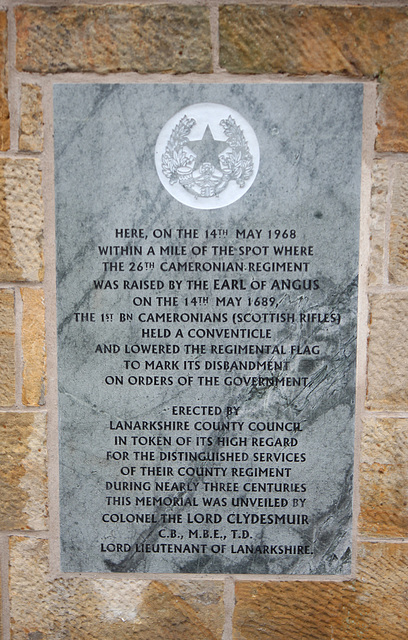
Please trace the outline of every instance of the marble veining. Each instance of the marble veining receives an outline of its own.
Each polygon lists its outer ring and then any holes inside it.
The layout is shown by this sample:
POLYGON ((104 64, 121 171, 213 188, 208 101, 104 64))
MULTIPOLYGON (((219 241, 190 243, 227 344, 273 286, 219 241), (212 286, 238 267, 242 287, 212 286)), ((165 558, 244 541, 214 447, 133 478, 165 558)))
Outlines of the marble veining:
POLYGON ((351 561, 357 298, 362 112, 362 84, 293 84, 169 85, 55 85, 54 101, 60 480, 61 565, 63 571, 333 575, 348 575, 351 561), (222 115, 239 114, 251 127, 259 144, 259 168, 251 174, 251 138, 232 128, 225 140, 217 119, 203 112, 201 129, 190 142, 173 144, 166 132, 160 151, 168 176, 191 196, 191 206, 173 196, 158 174, 155 152, 160 133, 172 117, 177 127, 190 105, 222 105, 222 115), (228 181, 228 171, 240 197, 224 204, 217 200, 228 181), (183 415, 182 407, 210 407, 210 415, 183 415), (296 431, 261 430, 276 423, 301 425, 296 431), (183 423, 179 430, 157 429, 157 423, 183 423), (201 454, 201 460, 189 461, 189 454, 201 454), (200 207, 201 199, 218 205, 200 207), (123 430, 124 422, 137 426, 123 430))

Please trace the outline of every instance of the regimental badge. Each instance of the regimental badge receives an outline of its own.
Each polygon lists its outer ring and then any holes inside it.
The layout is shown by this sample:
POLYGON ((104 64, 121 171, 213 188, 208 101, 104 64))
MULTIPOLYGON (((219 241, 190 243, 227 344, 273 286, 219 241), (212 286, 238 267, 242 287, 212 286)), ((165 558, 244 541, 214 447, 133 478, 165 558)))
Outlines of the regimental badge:
POLYGON ((171 118, 162 129, 156 144, 156 167, 160 180, 168 192, 181 202, 195 208, 212 209, 223 207, 234 202, 244 195, 253 183, 259 167, 259 147, 255 132, 246 120, 239 113, 225 106, 211 103, 191 105, 171 118))

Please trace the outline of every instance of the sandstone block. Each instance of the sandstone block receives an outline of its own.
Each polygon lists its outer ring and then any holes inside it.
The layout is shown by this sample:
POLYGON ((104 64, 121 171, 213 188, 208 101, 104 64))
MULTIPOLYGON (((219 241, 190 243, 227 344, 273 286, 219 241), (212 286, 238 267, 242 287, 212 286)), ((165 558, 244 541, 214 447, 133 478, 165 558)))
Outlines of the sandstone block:
POLYGON ((0 289, 0 366, 1 370, 0 379, 0 406, 10 406, 14 404, 15 400, 15 331, 14 308, 14 292, 6 289, 0 289))
POLYGON ((404 285, 408 284, 408 163, 396 163, 394 170, 395 170, 393 187, 391 217, 389 252, 389 282, 396 285, 404 285))
POLYGON ((10 547, 10 605, 12 636, 14 640, 25 640, 33 634, 43 634, 39 637, 61 640, 70 637, 80 640, 94 638, 130 640, 151 640, 153 636, 159 640, 190 640, 195 637, 204 640, 221 640, 224 619, 223 606, 223 581, 208 581, 190 582, 140 581, 126 577, 118 581, 112 579, 84 578, 51 579, 48 573, 48 544, 46 540, 12 537, 10 547))
POLYGON ((360 640, 364 638, 368 640, 405 640, 408 632, 408 610, 406 598, 408 559, 408 544, 365 543, 360 545, 357 572, 357 579, 342 583, 314 582, 239 582, 236 587, 236 605, 233 623, 233 636, 234 640, 337 640, 360 640))
MULTIPOLYGON (((407 59, 402 58, 400 49, 393 54, 391 45, 386 51, 387 59, 383 61, 383 66, 379 66, 377 74, 379 83, 378 92, 379 97, 377 111, 377 117, 378 135, 376 141, 376 149, 381 152, 391 151, 398 152, 408 152, 408 146, 406 112, 406 107, 408 96, 407 59), (395 62, 392 61, 395 54, 395 62)), ((400 42, 405 49, 408 35, 407 17, 402 23, 396 27, 395 32, 389 35, 389 44, 400 42)))
POLYGON ((0 530, 24 529, 40 530, 45 528, 47 515, 47 482, 46 459, 46 423, 45 414, 39 412, 35 413, 0 413, 0 427, 1 431, 0 450, 0 491, 2 498, 0 504, 0 530))
POLYGON ((384 281, 384 257, 385 235, 385 225, 390 176, 387 159, 378 159, 374 161, 372 172, 371 202, 370 223, 370 251, 368 273, 368 285, 382 285, 384 281))
POLYGON ((0 158, 0 200, 2 204, 0 208, 0 280, 7 281, 37 281, 42 280, 43 274, 43 207, 41 193, 41 174, 38 161, 34 159, 22 159, 0 158))
POLYGON ((40 152, 43 150, 43 123, 42 94, 41 89, 38 85, 24 84, 21 88, 21 107, 20 118, 19 141, 19 151, 40 152))
POLYGON ((45 404, 46 378, 45 366, 46 364, 45 341, 45 316, 44 295, 42 290, 26 288, 22 288, 21 293, 23 304, 22 344, 23 354, 23 390, 22 395, 23 403, 28 406, 39 406, 45 404))
POLYGON ((370 299, 371 304, 367 375, 368 376, 366 405, 368 409, 377 410, 406 411, 408 407, 408 369, 406 365, 408 361, 408 324, 406 320, 408 312, 408 295, 403 293, 387 294, 372 295, 370 299))
POLYGON ((406 106, 408 99, 408 61, 406 55, 408 43, 408 9, 395 7, 333 7, 241 5, 228 5, 220 7, 220 64, 228 71, 234 73, 285 73, 297 75, 332 74, 357 78, 378 78, 380 82, 378 116, 379 131, 376 146, 379 151, 408 151, 408 124, 406 116, 406 106))
POLYGON ((148 5, 143 6, 107 4, 57 7, 22 6, 16 7, 17 41, 16 64, 19 71, 46 73, 56 73, 69 71, 105 73, 127 72, 132 71, 143 73, 163 72, 168 73, 211 72, 212 67, 209 16, 208 9, 200 6, 148 5))
POLYGON ((10 137, 10 125, 8 99, 8 85, 7 62, 7 13, 4 11, 0 11, 0 151, 6 151, 9 149, 10 137))
POLYGON ((408 488, 407 484, 408 472, 408 420, 395 418, 389 419, 380 419, 370 418, 365 421, 363 428, 360 474, 360 506, 359 529, 361 534, 368 536, 395 537, 408 537, 408 488))

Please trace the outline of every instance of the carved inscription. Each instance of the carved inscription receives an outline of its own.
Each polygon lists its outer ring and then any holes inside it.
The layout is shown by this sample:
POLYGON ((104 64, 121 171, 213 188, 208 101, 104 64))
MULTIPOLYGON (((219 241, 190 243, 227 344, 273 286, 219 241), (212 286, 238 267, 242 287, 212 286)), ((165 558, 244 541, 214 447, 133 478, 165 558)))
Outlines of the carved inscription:
MULTIPOLYGON (((137 131, 137 123, 157 88, 149 86, 101 88, 62 86, 56 92, 56 161, 57 257, 62 569, 70 570, 126 572, 347 574, 350 570, 358 246, 360 87, 323 85, 296 87, 249 85, 238 92, 226 87, 165 87, 173 112, 162 105, 148 131, 137 131), (195 106, 222 102, 249 120, 261 145, 258 178, 238 202, 212 210, 187 207, 161 185, 155 169, 154 150, 160 127, 188 101, 195 106), (325 91, 344 100, 340 112, 332 101, 325 106, 352 127, 342 144, 316 120, 325 91), (299 133, 292 138, 293 150, 288 151, 292 125, 271 110, 296 96, 313 98, 309 113, 296 108, 299 133), (322 146, 303 158, 302 145, 312 145, 310 126, 322 146), (278 159, 290 178, 285 186, 279 182, 276 170, 278 159), (109 148, 109 132, 117 135, 118 143, 109 148), (74 114, 67 114, 66 99, 71 98, 74 114), (78 135, 78 117, 85 123, 78 135)), ((214 155, 213 131, 204 131, 214 155)), ((200 167, 207 163, 206 148, 200 151, 200 167)))

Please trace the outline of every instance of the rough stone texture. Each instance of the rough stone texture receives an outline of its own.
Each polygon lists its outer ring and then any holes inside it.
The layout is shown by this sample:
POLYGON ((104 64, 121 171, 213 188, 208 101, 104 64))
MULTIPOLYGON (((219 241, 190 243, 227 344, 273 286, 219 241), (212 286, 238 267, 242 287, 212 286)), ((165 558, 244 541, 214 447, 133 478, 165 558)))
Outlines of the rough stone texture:
POLYGON ((360 546, 356 580, 342 583, 317 583, 297 582, 281 583, 241 582, 236 585, 237 604, 235 609, 233 636, 234 640, 343 640, 405 640, 408 632, 407 582, 408 568, 408 544, 397 544, 365 543, 360 546))
POLYGON ((10 137, 10 125, 8 101, 8 85, 7 62, 7 13, 4 11, 0 11, 0 150, 5 151, 9 149, 10 137))
POLYGON ((232 73, 286 73, 298 75, 315 74, 332 74, 360 78, 379 78, 378 136, 376 146, 379 151, 408 151, 408 122, 406 116, 406 106, 408 99, 408 61, 406 54, 408 43, 408 9, 393 7, 318 7, 296 6, 261 6, 228 5, 220 8, 220 65, 232 73))
POLYGON ((12 640, 26 640, 33 637, 61 640, 68 638, 82 640, 94 638, 130 640, 136 638, 140 640, 190 640, 195 637, 204 640, 221 639, 224 618, 222 581, 178 582, 141 581, 126 578, 121 580, 68 578, 51 579, 48 574, 48 544, 46 540, 12 537, 10 541, 10 603, 12 640))
POLYGON ((366 407, 372 410, 408 411, 408 324, 406 319, 408 312, 408 294, 400 294, 386 294, 372 295, 370 299, 371 304, 367 375, 368 377, 366 407))
POLYGON ((41 174, 38 161, 34 159, 18 159, 0 158, 0 280, 7 281, 38 281, 43 279, 43 255, 42 244, 43 222, 44 217, 41 193, 41 174))
POLYGON ((370 222, 370 252, 368 270, 368 285, 380 285, 384 284, 384 257, 385 235, 385 226, 387 207, 389 180, 389 171, 387 159, 375 159, 372 171, 371 205, 370 222))
POLYGON ((35 413, 0 413, 0 493, 2 497, 0 504, 0 530, 24 529, 40 530, 45 528, 47 513, 47 483, 46 460, 46 423, 45 414, 37 412, 35 413))
POLYGON ((23 382, 22 399, 24 404, 28 406, 39 406, 45 403, 46 380, 45 365, 46 361, 45 346, 45 318, 44 295, 42 290, 35 289, 23 288, 21 293, 23 304, 22 346, 23 352, 23 382))
POLYGON ((14 353, 15 345, 14 303, 14 292, 4 289, 0 291, 0 367, 1 371, 0 376, 0 406, 10 406, 14 404, 15 400, 15 357, 14 353))
POLYGON ((194 72, 203 73, 212 71, 209 13, 206 7, 161 5, 150 6, 114 5, 95 6, 83 5, 70 7, 48 7, 18 6, 15 11, 17 27, 17 47, 16 62, 18 71, 53 73, 70 71, 108 73, 135 71, 143 73, 157 72, 184 73, 194 72))
POLYGON ((359 529, 361 534, 368 536, 395 537, 408 537, 408 531, 408 419, 380 419, 370 418, 365 421, 363 428, 360 474, 360 508, 359 529))
POLYGON ((21 88, 21 109, 20 118, 19 141, 19 151, 40 152, 43 150, 43 121, 42 98, 41 86, 29 84, 24 84, 21 88))
POLYGON ((394 168, 394 179, 392 197, 391 222, 390 231, 389 254, 389 282, 396 285, 408 285, 408 163, 397 163, 394 168))

